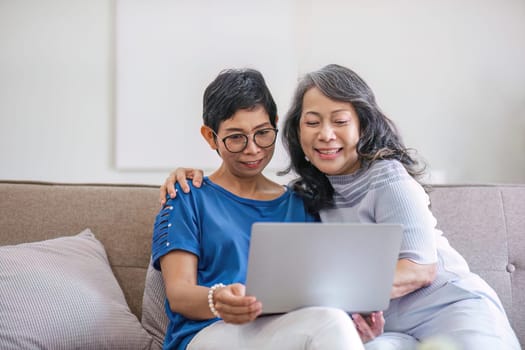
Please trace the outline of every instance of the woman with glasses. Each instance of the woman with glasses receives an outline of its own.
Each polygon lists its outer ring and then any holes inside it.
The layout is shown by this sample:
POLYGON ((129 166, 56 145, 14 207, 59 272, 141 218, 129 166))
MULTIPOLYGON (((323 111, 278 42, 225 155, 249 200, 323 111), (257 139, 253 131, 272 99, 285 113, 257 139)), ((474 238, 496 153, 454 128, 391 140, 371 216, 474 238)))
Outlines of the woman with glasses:
POLYGON ((203 180, 201 189, 169 199, 156 217, 152 241, 153 266, 162 272, 166 294, 166 310, 169 320, 164 343, 164 349, 358 349, 364 349, 360 336, 367 340, 382 332, 383 322, 382 314, 373 314, 371 321, 359 323, 359 334, 350 316, 341 310, 330 308, 307 308, 276 316, 258 317, 264 306, 253 296, 246 296, 244 288, 251 226, 255 221, 306 222, 317 220, 306 211, 302 199, 289 189, 266 178, 262 172, 272 158, 277 131, 277 115, 276 106, 261 74, 254 70, 225 70, 205 89, 203 103, 203 124, 201 134, 212 150, 216 151, 222 160, 220 167, 203 180))

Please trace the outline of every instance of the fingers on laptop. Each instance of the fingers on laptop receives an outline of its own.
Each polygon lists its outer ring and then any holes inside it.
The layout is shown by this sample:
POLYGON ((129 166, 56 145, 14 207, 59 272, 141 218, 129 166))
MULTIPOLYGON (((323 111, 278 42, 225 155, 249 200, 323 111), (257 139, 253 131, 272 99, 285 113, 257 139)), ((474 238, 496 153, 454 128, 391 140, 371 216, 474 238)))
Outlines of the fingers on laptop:
POLYGON ((262 304, 252 296, 245 296, 245 289, 243 285, 237 284, 229 285, 217 291, 215 298, 215 307, 221 316, 221 317, 226 323, 241 324, 246 323, 254 320, 262 311, 262 304))
POLYGON ((364 343, 372 340, 376 337, 383 333, 384 325, 385 321, 382 312, 376 312, 366 315, 356 314, 352 314, 352 318, 359 334, 361 338, 364 343))

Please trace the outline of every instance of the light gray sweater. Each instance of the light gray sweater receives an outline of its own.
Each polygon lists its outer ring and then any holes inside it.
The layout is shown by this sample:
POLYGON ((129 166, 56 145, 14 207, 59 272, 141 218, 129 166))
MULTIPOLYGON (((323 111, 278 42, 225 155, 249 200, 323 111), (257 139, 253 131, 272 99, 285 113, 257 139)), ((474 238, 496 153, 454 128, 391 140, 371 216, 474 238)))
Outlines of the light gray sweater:
POLYGON ((376 161, 369 167, 364 167, 352 174, 328 177, 335 191, 334 198, 336 208, 320 211, 322 222, 392 223, 398 223, 404 225, 404 233, 399 258, 406 258, 420 264, 437 263, 437 277, 431 285, 410 294, 402 298, 413 298, 419 296, 428 295, 441 286, 448 282, 453 282, 464 289, 492 294, 492 291, 487 291, 488 286, 476 275, 471 273, 465 259, 454 249, 450 245, 441 231, 436 228, 436 220, 429 208, 429 198, 421 185, 411 177, 400 162, 393 160, 376 161))

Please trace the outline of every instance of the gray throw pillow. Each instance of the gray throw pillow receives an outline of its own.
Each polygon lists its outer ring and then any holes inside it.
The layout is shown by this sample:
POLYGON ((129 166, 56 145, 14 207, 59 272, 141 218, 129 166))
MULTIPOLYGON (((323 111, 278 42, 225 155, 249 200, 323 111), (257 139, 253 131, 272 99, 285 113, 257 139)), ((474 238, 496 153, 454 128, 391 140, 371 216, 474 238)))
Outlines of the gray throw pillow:
POLYGON ((62 237, 45 241, 0 247, 0 349, 149 349, 153 339, 142 327, 136 316, 130 310, 120 287, 112 272, 103 245, 98 241, 90 230, 85 230, 76 236, 62 237))
POLYGON ((165 305, 166 297, 164 284, 161 272, 153 268, 151 261, 150 262, 146 277, 142 308, 142 325, 152 336, 154 340, 152 347, 152 349, 161 349, 162 347, 168 323, 169 322, 165 311, 165 305))

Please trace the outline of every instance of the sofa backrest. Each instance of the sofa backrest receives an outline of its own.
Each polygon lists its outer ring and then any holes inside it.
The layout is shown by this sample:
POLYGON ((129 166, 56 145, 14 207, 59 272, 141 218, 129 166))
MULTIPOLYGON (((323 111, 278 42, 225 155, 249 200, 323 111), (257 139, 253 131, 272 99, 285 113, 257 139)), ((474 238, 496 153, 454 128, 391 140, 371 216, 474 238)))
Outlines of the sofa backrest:
MULTIPOLYGON (((149 261, 153 221, 159 208, 157 186, 64 184, 0 181, 0 245, 17 244, 76 234, 85 228, 90 228, 105 247, 113 270, 123 290, 131 310, 140 319, 145 277, 149 261)), ((451 243, 468 261, 471 269, 487 281, 496 291, 500 297, 521 343, 525 345, 525 241, 525 185, 462 186, 452 185, 435 186, 430 194, 433 212, 438 221, 438 226, 451 243)))
POLYGON ((158 201, 158 186, 62 184, 0 181, 0 245, 7 245, 44 240, 61 236, 75 235, 88 227, 103 244, 113 271, 123 291, 132 312, 140 319, 145 277, 149 261, 152 229, 155 216, 160 207, 158 201))
POLYGON ((525 344, 525 185, 440 185, 434 187, 430 194, 432 211, 437 219, 438 225, 453 247, 462 254, 469 264, 472 271, 478 274, 494 288, 502 302, 521 344, 525 344))

